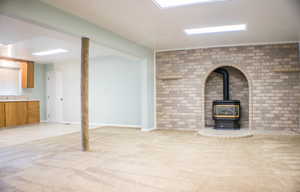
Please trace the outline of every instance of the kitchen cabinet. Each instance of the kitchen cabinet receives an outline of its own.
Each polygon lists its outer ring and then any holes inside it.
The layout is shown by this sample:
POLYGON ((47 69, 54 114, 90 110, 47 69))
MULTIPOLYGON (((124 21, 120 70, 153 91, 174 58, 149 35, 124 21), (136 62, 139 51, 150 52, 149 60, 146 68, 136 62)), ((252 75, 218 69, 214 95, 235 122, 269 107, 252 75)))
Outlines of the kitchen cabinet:
POLYGON ((5 103, 5 121, 6 127, 14 126, 18 126, 27 124, 27 102, 7 102, 9 103, 5 103))
POLYGON ((40 102, 38 101, 1 101, 0 104, 0 128, 6 127, 19 126, 29 124, 39 123, 40 121, 40 102))
POLYGON ((34 88, 34 63, 32 62, 22 62, 20 66, 21 66, 22 80, 22 88, 34 88))
POLYGON ((31 102, 27 102, 27 122, 28 124, 39 123, 40 121, 40 106, 38 101, 29 101, 31 102))
POLYGON ((6 127, 5 126, 5 104, 4 103, 0 103, 0 128, 6 127))
POLYGON ((35 74, 35 66, 33 61, 31 61, 20 59, 8 57, 0 56, 0 60, 9 61, 17 62, 20 64, 20 68, 22 76, 22 88, 34 88, 34 83, 35 77, 34 72, 35 74))

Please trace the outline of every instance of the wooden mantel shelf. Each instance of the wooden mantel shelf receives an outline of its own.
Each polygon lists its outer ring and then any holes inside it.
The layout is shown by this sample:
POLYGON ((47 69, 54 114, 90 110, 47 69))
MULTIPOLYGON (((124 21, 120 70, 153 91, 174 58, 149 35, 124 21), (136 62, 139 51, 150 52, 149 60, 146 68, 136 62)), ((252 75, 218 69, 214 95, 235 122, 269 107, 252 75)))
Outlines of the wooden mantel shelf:
POLYGON ((160 80, 176 80, 181 79, 184 77, 180 75, 173 75, 171 76, 164 76, 157 78, 160 80))
POLYGON ((282 68, 280 69, 274 69, 273 72, 300 72, 300 68, 285 68, 287 69, 282 68))

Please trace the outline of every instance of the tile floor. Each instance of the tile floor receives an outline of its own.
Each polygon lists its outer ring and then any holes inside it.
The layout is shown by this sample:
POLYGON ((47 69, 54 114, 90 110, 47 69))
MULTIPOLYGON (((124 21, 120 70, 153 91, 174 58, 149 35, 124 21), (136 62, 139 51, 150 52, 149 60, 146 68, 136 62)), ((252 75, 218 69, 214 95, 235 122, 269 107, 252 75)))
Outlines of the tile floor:
MULTIPOLYGON (((300 191, 300 136, 256 136, 240 139, 224 139, 203 137, 194 132, 160 130, 151 132, 142 132, 138 129, 122 128, 101 128, 91 130, 91 152, 80 152, 80 133, 75 133, 19 143, 0 146, 0 192, 118 192, 222 192, 295 192, 300 191)), ((7 131, 0 131, 0 138, 5 137, 7 131)), ((17 135, 16 140, 23 137, 17 135)))

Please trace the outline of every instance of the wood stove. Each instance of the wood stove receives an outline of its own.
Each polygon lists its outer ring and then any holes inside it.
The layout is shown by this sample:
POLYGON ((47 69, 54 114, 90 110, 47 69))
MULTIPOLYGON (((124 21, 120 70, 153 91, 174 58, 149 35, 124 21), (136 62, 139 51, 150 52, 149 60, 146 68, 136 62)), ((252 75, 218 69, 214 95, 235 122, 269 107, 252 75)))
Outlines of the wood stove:
POLYGON ((223 68, 220 68, 214 71, 215 72, 223 75, 223 100, 217 100, 213 101, 213 119, 215 120, 215 124, 214 128, 217 129, 240 129, 240 125, 239 123, 241 115, 241 105, 239 100, 230 100, 229 91, 229 74, 227 70, 223 68))
POLYGON ((241 109, 240 105, 240 101, 236 100, 218 100, 213 102, 213 118, 215 121, 215 128, 218 129, 240 129, 239 121, 240 119, 240 109, 241 109))

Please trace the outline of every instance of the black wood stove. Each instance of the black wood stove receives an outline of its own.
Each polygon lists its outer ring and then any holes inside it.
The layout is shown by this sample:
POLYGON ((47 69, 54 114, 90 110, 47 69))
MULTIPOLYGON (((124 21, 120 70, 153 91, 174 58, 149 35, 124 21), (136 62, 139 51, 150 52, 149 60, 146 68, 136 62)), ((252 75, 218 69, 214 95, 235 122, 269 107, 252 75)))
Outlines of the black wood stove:
POLYGON ((215 72, 223 75, 223 100, 217 100, 213 101, 213 119, 215 120, 215 124, 214 128, 217 129, 240 129, 240 125, 239 122, 241 115, 241 108, 240 101, 238 100, 230 100, 229 91, 229 74, 227 70, 223 68, 220 68, 214 71, 215 72))

